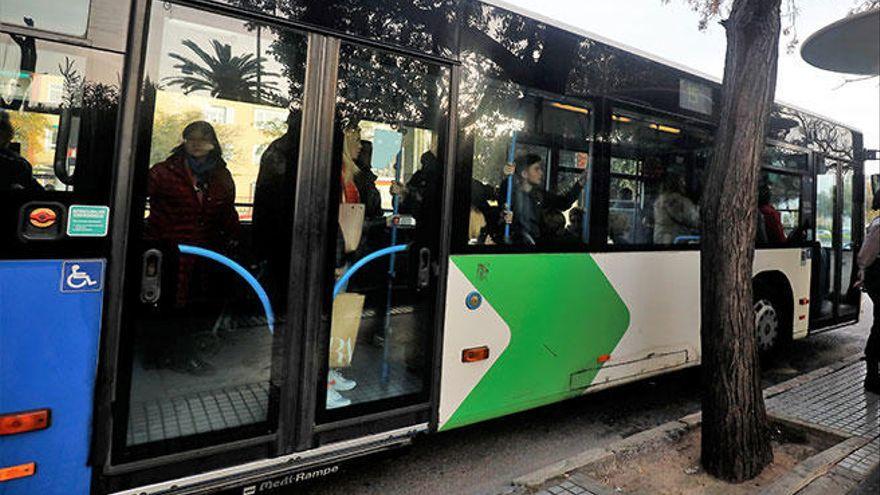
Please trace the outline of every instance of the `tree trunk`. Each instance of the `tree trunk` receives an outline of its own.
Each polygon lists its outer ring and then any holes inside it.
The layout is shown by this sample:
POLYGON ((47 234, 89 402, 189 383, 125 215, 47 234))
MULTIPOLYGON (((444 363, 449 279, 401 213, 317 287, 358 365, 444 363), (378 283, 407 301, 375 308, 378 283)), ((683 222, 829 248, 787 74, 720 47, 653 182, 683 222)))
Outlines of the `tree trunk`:
POLYGON ((727 33, 727 45, 720 120, 713 157, 702 197, 701 210, 703 229, 701 253, 701 302, 702 316, 701 335, 703 380, 702 465, 709 474, 728 481, 739 482, 756 477, 773 460, 766 413, 761 389, 752 292, 752 273, 757 216, 757 183, 764 146, 765 130, 775 91, 780 29, 780 0, 734 0, 730 17, 724 23, 727 33))

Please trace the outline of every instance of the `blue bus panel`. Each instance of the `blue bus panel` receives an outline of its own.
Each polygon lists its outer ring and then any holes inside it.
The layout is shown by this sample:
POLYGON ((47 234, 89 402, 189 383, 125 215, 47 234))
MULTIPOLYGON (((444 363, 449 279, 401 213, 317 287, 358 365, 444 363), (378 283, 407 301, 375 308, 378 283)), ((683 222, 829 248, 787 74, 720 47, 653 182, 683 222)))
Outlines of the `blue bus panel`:
POLYGON ((0 437, 0 467, 36 462, 36 473, 32 476, 0 483, 0 495, 18 495, 85 494, 89 492, 91 472, 88 459, 101 314, 105 262, 101 260, 53 260, 49 261, 0 261, 0 414, 48 408, 52 411, 48 429, 0 437))

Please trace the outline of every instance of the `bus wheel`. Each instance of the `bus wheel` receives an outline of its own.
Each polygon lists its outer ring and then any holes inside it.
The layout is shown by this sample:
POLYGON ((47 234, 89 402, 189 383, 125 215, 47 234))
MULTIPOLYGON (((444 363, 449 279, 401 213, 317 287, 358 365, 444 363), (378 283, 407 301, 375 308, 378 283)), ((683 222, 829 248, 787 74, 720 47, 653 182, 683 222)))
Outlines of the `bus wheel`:
POLYGON ((780 323, 779 314, 774 305, 773 301, 767 298, 758 298, 754 305, 755 315, 756 337, 758 349, 761 354, 766 354, 773 350, 778 344, 780 336, 780 323))

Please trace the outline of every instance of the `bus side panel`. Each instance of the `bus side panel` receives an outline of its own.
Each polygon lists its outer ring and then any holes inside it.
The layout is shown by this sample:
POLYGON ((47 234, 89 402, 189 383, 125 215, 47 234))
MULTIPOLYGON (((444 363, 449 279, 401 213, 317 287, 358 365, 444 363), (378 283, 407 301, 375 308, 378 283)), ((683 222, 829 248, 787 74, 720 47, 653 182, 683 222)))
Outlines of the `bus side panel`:
MULTIPOLYGON (((448 277, 439 429, 446 430, 569 398, 587 392, 700 363, 700 255, 699 250, 578 254, 452 255, 448 277), (489 347, 488 359, 476 362, 462 362, 462 350, 484 346, 489 347)), ((779 272, 791 284, 795 338, 804 337, 809 306, 797 302, 809 296, 810 263, 799 248, 757 251, 753 273, 779 272)))
POLYGON ((755 251, 754 268, 754 275, 769 272, 780 272, 789 283, 792 294, 791 306, 793 309, 791 316, 792 339, 798 339, 806 337, 809 332, 809 322, 811 286, 812 261, 809 257, 810 250, 799 248, 789 249, 759 249, 755 251))
POLYGON ((536 407, 579 395, 599 371, 597 365, 617 347, 630 325, 630 310, 592 256, 584 253, 560 254, 467 255, 451 257, 447 294, 440 409, 440 429, 444 430, 536 407), (475 362, 462 362, 463 349, 488 346, 488 359, 475 362))
POLYGON ((79 494, 89 492, 90 469, 87 465, 103 291, 104 260, 54 261, 0 261, 0 414, 49 408, 51 412, 49 428, 43 430, 0 437, 0 467, 36 462, 36 475, 0 483, 0 495, 79 494), (65 285, 62 277, 68 278, 72 271, 86 271, 91 277, 70 279, 74 286, 65 285), (91 284, 79 282, 90 279, 91 284))

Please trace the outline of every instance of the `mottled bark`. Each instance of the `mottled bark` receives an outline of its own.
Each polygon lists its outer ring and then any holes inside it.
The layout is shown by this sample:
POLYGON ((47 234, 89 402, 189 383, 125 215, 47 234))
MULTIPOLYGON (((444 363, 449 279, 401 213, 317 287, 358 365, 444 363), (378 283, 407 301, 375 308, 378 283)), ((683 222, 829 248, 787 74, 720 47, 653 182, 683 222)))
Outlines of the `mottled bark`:
POLYGON ((756 477, 773 460, 766 413, 761 390, 752 294, 752 270, 757 209, 756 191, 766 126, 775 90, 780 28, 780 0, 734 0, 730 17, 724 23, 727 33, 727 46, 720 123, 717 133, 714 154, 704 189, 701 210, 703 229, 701 253, 701 281, 703 388, 702 465, 708 473, 725 480, 739 482, 756 477))

